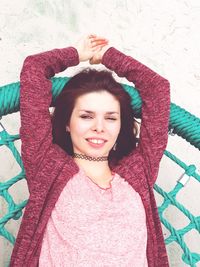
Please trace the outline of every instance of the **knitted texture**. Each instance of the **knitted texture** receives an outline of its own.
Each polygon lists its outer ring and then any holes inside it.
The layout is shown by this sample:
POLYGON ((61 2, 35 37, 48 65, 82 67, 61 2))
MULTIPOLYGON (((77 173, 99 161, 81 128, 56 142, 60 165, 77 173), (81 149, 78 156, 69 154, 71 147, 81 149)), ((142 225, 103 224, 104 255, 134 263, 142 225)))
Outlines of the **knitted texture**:
MULTIPOLYGON (((70 156, 59 147, 52 143, 52 130, 51 121, 48 109, 52 101, 50 77, 70 66, 78 65, 78 55, 75 48, 69 47, 70 48, 58 49, 28 57, 25 61, 21 74, 20 110, 21 114, 21 125, 20 132, 22 143, 22 157, 26 173, 30 194, 13 252, 10 266, 37 266, 40 254, 42 242, 46 226, 52 211, 63 189, 71 177, 72 177, 79 171, 78 167, 70 156)), ((115 72, 120 76, 126 77, 130 81, 134 83, 140 93, 143 102, 142 109, 142 121, 139 146, 129 155, 122 159, 118 166, 113 167, 113 170, 126 180, 140 195, 145 210, 147 221, 147 232, 148 236, 147 247, 147 258, 149 267, 169 266, 159 218, 155 200, 153 193, 153 188, 157 175, 160 161, 167 143, 170 104, 169 89, 169 82, 139 62, 125 55, 114 48, 110 48, 104 55, 102 63, 107 67, 115 72)))

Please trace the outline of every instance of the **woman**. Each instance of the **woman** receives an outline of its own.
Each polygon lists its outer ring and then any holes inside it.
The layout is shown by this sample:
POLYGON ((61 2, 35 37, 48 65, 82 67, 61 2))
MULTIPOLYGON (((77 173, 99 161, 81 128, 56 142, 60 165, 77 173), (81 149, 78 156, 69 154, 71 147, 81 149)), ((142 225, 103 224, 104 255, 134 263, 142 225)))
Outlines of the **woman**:
POLYGON ((107 39, 94 35, 90 35, 80 40, 74 47, 58 49, 28 57, 24 63, 21 74, 21 93, 20 98, 22 154, 30 195, 12 255, 10 266, 135 266, 163 267, 169 266, 156 204, 152 189, 157 176, 160 161, 167 143, 170 103, 169 82, 136 60, 109 46, 107 39), (50 78, 57 73, 86 60, 93 64, 101 63, 121 77, 133 82, 139 91, 143 101, 142 108, 142 122, 139 143, 136 147, 136 130, 129 97, 113 79, 109 73, 94 71, 85 71, 72 78, 56 101, 56 107, 52 120, 48 109, 52 100, 50 78), (73 102, 68 102, 64 105, 68 98, 73 102))

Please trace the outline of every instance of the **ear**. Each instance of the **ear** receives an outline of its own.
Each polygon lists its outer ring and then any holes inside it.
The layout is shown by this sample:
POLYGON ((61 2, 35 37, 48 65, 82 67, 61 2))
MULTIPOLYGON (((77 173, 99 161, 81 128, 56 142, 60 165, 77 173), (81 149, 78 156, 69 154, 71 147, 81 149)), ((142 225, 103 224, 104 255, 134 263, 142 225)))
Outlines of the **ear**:
POLYGON ((70 129, 68 125, 66 127, 66 132, 70 132, 70 129))

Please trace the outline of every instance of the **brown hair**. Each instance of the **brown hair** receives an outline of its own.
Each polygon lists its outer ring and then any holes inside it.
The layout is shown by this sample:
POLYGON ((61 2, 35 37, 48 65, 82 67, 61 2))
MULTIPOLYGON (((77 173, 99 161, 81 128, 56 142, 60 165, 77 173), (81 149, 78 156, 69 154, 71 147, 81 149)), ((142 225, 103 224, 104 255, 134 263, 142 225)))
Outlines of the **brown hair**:
POLYGON ((71 138, 69 132, 66 132, 66 127, 69 123, 76 99, 80 96, 87 93, 94 92, 106 91, 110 93, 118 100, 120 104, 121 116, 121 128, 117 140, 116 150, 111 150, 109 156, 109 161, 115 164, 122 158, 130 153, 136 147, 136 143, 137 139, 136 136, 138 132, 137 126, 135 122, 133 111, 131 104, 131 98, 127 92, 123 88, 121 84, 116 81, 113 77, 111 72, 104 70, 99 70, 87 68, 82 71, 74 76, 67 82, 62 91, 55 101, 55 108, 52 119, 52 124, 53 142, 59 145, 63 149, 70 155, 74 154, 73 153, 73 148, 71 138))

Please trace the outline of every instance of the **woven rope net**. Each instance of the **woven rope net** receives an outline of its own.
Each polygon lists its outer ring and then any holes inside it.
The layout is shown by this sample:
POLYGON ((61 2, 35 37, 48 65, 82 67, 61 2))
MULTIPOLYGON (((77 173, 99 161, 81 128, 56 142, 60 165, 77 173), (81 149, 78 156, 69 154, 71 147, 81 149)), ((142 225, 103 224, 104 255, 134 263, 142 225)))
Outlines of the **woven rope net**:
MULTIPOLYGON (((176 199, 179 193, 189 179, 194 179, 198 182, 198 186, 200 186, 200 176, 198 173, 194 164, 187 164, 165 149, 164 157, 167 157, 182 168, 182 173, 181 177, 177 177, 177 183, 175 184, 173 189, 167 192, 155 183, 154 189, 163 199, 162 203, 158 208, 160 219, 164 227, 168 230, 169 234, 165 239, 166 246, 175 241, 182 251, 182 260, 186 266, 200 266, 200 243, 199 246, 199 251, 191 251, 183 238, 189 231, 196 230, 200 236, 200 216, 195 216, 176 199), (178 229, 166 219, 165 212, 167 208, 172 206, 176 207, 183 215, 187 217, 188 221, 187 225, 182 228, 178 229)), ((23 213, 23 209, 26 205, 28 199, 23 199, 20 203, 16 203, 8 189, 21 180, 26 179, 25 172, 20 154, 15 145, 15 141, 20 139, 19 134, 13 135, 9 134, 3 125, 0 119, 0 147, 5 146, 11 151, 21 171, 15 176, 10 178, 4 182, 0 182, 0 198, 3 198, 7 205, 7 209, 6 213, 0 216, 0 238, 7 239, 13 246, 15 242, 15 236, 7 228, 8 221, 21 219, 23 213)), ((183 138, 193 146, 199 150, 200 150, 200 119, 175 104, 171 103, 170 111, 169 134, 178 135, 183 138)), ((19 102, 20 92, 20 83, 18 82, 0 87, 0 117, 13 113, 18 112, 20 108, 19 102)), ((132 101, 132 106, 137 117, 141 118, 141 108, 142 102, 138 92, 135 88, 126 84, 122 84, 125 90, 131 95, 132 101)), ((54 101, 61 91, 64 85, 70 79, 67 77, 52 78, 52 92, 53 96, 52 107, 54 102, 54 101)))

